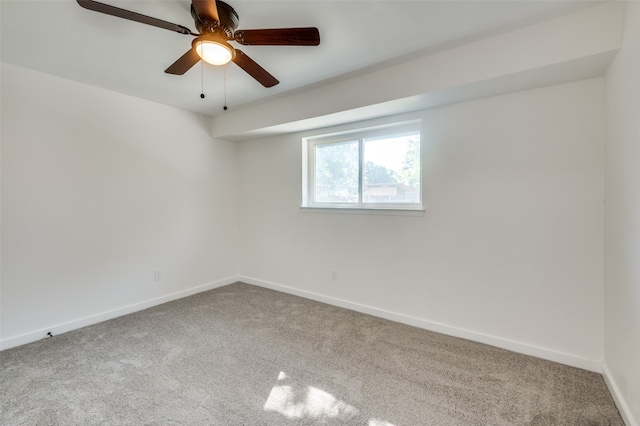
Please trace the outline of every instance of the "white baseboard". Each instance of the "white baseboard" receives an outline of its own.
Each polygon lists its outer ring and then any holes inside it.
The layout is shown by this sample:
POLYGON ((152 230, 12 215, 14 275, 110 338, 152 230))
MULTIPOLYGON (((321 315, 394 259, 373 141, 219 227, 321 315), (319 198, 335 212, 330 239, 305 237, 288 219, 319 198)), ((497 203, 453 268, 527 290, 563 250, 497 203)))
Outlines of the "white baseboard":
POLYGON ((238 281, 310 299, 386 319, 436 332, 466 339, 540 358, 598 373, 602 373, 602 362, 531 345, 481 333, 405 315, 331 297, 322 295, 245 276, 239 276, 238 281))
POLYGON ((228 278, 205 284, 149 300, 144 301, 109 311, 60 324, 0 341, 0 350, 8 349, 36 341, 47 337, 47 333, 51 332, 54 336, 111 319, 142 310, 161 304, 178 299, 233 283, 240 280, 239 276, 228 277, 228 278))
POLYGON ((606 363, 604 363, 602 368, 604 380, 624 421, 626 426, 640 426, 640 424, 634 419, 631 411, 620 391, 620 389, 614 379, 606 363))
POLYGON ((456 337, 462 338, 483 343, 524 354, 595 372, 602 373, 602 366, 601 362, 530 345, 476 332, 376 308, 273 283, 245 276, 235 276, 199 286, 95 315, 82 318, 0 341, 0 351, 36 341, 47 337, 48 332, 57 335, 151 307, 239 281, 249 284, 267 288, 367 314, 456 337))

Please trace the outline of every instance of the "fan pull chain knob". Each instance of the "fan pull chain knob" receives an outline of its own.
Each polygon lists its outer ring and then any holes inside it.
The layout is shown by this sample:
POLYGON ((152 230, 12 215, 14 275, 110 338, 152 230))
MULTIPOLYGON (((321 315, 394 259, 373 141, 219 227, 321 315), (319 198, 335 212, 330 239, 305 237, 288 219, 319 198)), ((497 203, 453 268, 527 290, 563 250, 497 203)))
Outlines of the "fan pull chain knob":
POLYGON ((204 61, 201 60, 200 62, 201 74, 201 91, 200 98, 203 99, 205 98, 204 92, 204 88, 203 63, 204 61))
POLYGON ((223 69, 224 89, 224 103, 223 110, 226 111, 228 110, 227 103, 227 64, 225 64, 223 69))

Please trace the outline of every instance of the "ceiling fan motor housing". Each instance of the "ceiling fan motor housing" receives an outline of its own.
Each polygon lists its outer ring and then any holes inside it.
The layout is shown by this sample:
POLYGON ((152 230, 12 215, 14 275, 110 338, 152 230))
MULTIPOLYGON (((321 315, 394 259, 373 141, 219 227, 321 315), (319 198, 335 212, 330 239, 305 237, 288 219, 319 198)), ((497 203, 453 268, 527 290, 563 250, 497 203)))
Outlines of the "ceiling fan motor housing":
POLYGON ((194 20, 197 29, 201 34, 208 33, 223 32, 227 38, 233 38, 233 34, 239 24, 239 17, 236 11, 228 4, 222 1, 217 1, 216 4, 219 18, 219 22, 210 22, 198 16, 192 3, 191 8, 191 14, 194 20))

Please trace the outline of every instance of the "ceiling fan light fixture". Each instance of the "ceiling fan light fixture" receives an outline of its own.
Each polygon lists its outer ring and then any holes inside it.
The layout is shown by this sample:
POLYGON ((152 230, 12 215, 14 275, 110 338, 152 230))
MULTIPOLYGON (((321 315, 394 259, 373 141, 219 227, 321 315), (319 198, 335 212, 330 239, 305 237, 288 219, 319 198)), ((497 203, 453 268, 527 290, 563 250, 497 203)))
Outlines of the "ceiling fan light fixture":
POLYGON ((206 62, 213 65, 224 65, 230 62, 234 56, 233 48, 226 42, 207 39, 197 39, 195 45, 195 49, 200 58, 206 62))

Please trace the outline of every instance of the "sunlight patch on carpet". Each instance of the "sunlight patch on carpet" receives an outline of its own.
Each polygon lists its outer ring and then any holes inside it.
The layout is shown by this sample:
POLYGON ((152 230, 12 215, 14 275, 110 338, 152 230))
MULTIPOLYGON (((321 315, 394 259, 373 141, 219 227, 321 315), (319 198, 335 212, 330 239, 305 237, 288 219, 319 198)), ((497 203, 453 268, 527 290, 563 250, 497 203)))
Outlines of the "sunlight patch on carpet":
POLYGON ((335 418, 343 420, 347 420, 357 415, 359 410, 345 402, 338 399, 330 393, 316 387, 299 384, 292 380, 285 372, 280 372, 278 379, 279 383, 272 388, 268 398, 264 406, 264 410, 276 412, 288 418, 295 419, 324 419, 335 418))
POLYGON ((368 426, 395 426, 395 425, 389 422, 381 420, 375 418, 371 418, 370 420, 369 418, 368 426))

